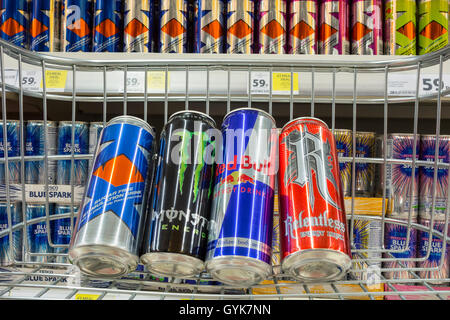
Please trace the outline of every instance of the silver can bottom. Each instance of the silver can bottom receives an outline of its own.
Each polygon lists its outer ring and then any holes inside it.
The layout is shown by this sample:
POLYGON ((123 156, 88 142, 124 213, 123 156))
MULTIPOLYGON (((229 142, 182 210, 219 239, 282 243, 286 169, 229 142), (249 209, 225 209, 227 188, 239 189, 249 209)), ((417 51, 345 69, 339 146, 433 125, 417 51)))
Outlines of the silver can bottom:
POLYGON ((87 245, 73 248, 69 252, 69 261, 80 269, 81 272, 87 275, 98 277, 120 277, 129 273, 135 270, 138 264, 139 260, 137 256, 119 248, 102 245, 87 245))
POLYGON ((140 256, 141 263, 145 265, 150 273, 160 276, 183 277, 195 276, 201 273, 204 269, 204 262, 197 258, 185 254, 162 252, 152 252, 140 256))
POLYGON ((351 265, 351 258, 346 254, 338 251, 327 249, 307 249, 291 254, 282 261, 282 272, 298 280, 311 282, 324 281, 329 281, 338 280, 345 276, 351 265))
POLYGON ((235 285, 248 287, 259 283, 267 278, 271 273, 272 269, 271 265, 259 260, 252 258, 240 256, 225 256, 214 258, 206 263, 207 272, 216 280, 230 285, 235 285))

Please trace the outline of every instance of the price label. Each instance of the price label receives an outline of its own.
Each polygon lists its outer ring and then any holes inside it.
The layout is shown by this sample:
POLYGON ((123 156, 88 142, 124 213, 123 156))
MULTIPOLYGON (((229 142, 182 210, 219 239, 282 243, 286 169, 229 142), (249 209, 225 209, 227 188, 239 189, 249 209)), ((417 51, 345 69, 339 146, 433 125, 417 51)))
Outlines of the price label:
POLYGON ((432 75, 428 74, 428 75, 425 74, 421 76, 421 91, 418 93, 421 95, 426 95, 431 94, 438 93, 440 88, 444 90, 450 89, 450 75, 443 75, 441 80, 440 80, 438 75, 432 75))
POLYGON ((41 81, 42 79, 42 75, 40 71, 36 70, 26 70, 22 72, 22 78, 21 82, 22 86, 24 89, 38 91, 40 88, 41 81))
POLYGON ((250 86, 251 86, 250 90, 251 94, 269 94, 270 92, 270 73, 268 72, 252 72, 251 75, 251 82, 250 86))
MULTIPOLYGON (((46 90, 51 91, 63 91, 65 88, 68 74, 68 70, 46 70, 45 76, 46 86, 46 90)), ((43 89, 43 81, 41 81, 40 85, 40 89, 43 89)))
POLYGON ((75 296, 75 300, 97 300, 100 296, 101 295, 95 294, 76 294, 75 296))
MULTIPOLYGON (((127 72, 127 81, 126 86, 127 92, 144 92, 145 78, 145 73, 143 72, 127 72)), ((121 89, 124 90, 124 88, 121 89)))
POLYGON ((273 92, 274 94, 285 95, 290 95, 292 90, 293 94, 299 94, 299 82, 298 73, 293 73, 292 76, 293 79, 291 79, 291 73, 289 72, 285 72, 283 73, 274 73, 273 76, 273 92))
MULTIPOLYGON (((18 75, 18 71, 17 70, 7 69, 4 71, 5 77, 5 83, 12 86, 17 86, 17 83, 16 83, 18 75)), ((1 75, 0 73, 0 77, 1 79, 1 75)))
MULTIPOLYGON (((389 75, 388 84, 388 92, 390 96, 413 96, 416 94, 417 80, 416 76, 412 74, 396 74, 394 73, 389 75)), ((439 76, 435 74, 421 74, 419 81, 419 94, 420 96, 436 94, 439 90, 439 84, 443 90, 450 89, 450 74, 443 75, 442 80, 440 85, 439 82, 439 76)))
MULTIPOLYGON (((166 82, 166 72, 164 71, 149 71, 147 74, 147 80, 148 92, 155 93, 163 93, 165 92, 166 82)), ((170 80, 170 72, 167 73, 168 77, 167 81, 169 88, 170 80)))

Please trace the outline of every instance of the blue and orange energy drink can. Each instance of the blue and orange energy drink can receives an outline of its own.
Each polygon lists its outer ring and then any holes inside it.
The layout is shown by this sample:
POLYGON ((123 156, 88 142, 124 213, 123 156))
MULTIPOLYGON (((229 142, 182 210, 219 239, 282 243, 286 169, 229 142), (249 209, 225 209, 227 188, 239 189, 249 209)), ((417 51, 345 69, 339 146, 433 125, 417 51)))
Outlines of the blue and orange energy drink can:
POLYGON ((66 52, 90 52, 92 48, 92 28, 93 24, 92 11, 92 0, 63 0, 62 13, 62 19, 61 34, 62 38, 61 45, 61 51, 66 52))
POLYGON ((287 0, 260 0, 258 7, 258 18, 259 29, 257 43, 259 44, 255 46, 256 52, 264 54, 282 54, 286 52, 288 19, 287 12, 287 0))
POLYGON ((93 38, 93 52, 121 52, 122 43, 121 39, 122 35, 122 1, 118 0, 109 1, 107 0, 95 0, 94 5, 94 15, 93 38))
POLYGON ((184 53, 188 52, 188 40, 189 18, 189 9, 188 0, 161 0, 160 5, 160 38, 159 40, 160 44, 159 49, 161 53, 184 53))
POLYGON ((325 0, 320 2, 320 22, 318 40, 318 50, 320 54, 337 54, 339 55, 350 54, 349 21, 350 17, 349 10, 349 0, 325 0))
POLYGON ((380 0, 354 0, 352 4, 351 47, 351 53, 355 55, 379 55, 383 54, 383 35, 382 31, 383 27, 383 13, 382 8, 383 2, 380 0))
POLYGON ((57 52, 60 50, 61 34, 61 18, 62 0, 34 0, 31 2, 30 15, 29 37, 30 39, 30 50, 41 52, 57 52))
POLYGON ((7 183, 6 178, 7 174, 9 179, 9 184, 17 184, 21 183, 21 166, 19 161, 13 161, 8 159, 8 168, 5 173, 5 165, 6 161, 5 156, 5 144, 7 151, 7 156, 8 158, 20 156, 20 121, 16 120, 7 120, 6 131, 6 136, 4 136, 4 129, 3 122, 4 121, 0 120, 0 159, 5 160, 4 162, 0 163, 0 184, 4 185, 7 183))
POLYGON ((319 9, 318 0, 291 0, 289 10, 290 19, 289 24, 289 53, 294 54, 317 54, 317 45, 319 18, 318 20, 319 9))
POLYGON ((227 53, 238 54, 249 54, 253 52, 254 33, 255 25, 255 4, 254 0, 228 0, 227 7, 227 53))
POLYGON ((1 0, 0 29, 0 38, 22 48, 28 48, 28 39, 29 17, 29 12, 28 8, 29 2, 26 0, 1 0))
POLYGON ((139 261, 139 251, 144 231, 144 225, 147 194, 152 173, 152 166, 151 157, 154 150, 154 129, 146 122, 139 118, 128 116, 119 116, 109 121, 103 130, 96 151, 92 172, 89 178, 74 230, 69 249, 69 261, 78 266, 84 274, 98 276, 119 277, 135 270, 139 261))
POLYGON ((194 0, 194 53, 223 53, 225 49, 225 0, 194 0))
POLYGON ((124 2, 123 31, 123 52, 152 52, 153 24, 154 10, 155 6, 153 1, 137 0, 129 0, 124 2))

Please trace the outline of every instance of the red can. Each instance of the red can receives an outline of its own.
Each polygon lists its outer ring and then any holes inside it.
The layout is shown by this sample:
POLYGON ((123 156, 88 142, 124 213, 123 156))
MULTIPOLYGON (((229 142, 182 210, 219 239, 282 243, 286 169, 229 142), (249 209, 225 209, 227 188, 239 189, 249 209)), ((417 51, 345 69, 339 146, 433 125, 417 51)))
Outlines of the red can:
POLYGON ((344 204, 335 139, 331 131, 323 121, 315 118, 298 118, 287 123, 282 129, 279 139, 279 190, 281 238, 282 269, 284 273, 303 281, 326 281, 339 279, 345 275, 351 265, 351 256, 344 204))

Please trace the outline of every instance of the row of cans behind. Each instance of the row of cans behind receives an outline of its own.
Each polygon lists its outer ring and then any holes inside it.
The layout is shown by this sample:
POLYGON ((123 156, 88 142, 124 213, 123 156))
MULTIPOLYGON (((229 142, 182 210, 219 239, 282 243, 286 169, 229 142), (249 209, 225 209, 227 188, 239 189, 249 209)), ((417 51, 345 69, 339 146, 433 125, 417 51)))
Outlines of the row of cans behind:
POLYGON ((304 54, 412 55, 430 53, 448 45, 448 14, 449 0, 403 0, 399 1, 363 0, 162 0, 155 1, 128 0, 1 0, 0 37, 17 45, 34 51, 91 52, 227 53, 304 54))

